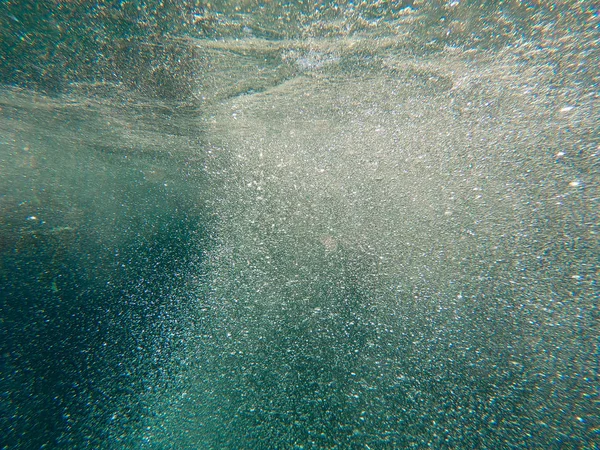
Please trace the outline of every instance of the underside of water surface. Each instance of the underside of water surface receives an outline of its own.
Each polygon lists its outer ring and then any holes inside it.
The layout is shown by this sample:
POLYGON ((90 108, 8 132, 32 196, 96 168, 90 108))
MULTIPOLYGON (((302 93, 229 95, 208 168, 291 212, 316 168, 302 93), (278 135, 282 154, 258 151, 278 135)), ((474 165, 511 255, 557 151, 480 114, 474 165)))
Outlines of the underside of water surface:
POLYGON ((472 1, 332 2, 48 1, 1 3, 0 14, 0 448, 267 449, 423 449, 595 448, 600 439, 598 297, 599 126, 598 105, 599 15, 592 2, 484 2, 472 1))

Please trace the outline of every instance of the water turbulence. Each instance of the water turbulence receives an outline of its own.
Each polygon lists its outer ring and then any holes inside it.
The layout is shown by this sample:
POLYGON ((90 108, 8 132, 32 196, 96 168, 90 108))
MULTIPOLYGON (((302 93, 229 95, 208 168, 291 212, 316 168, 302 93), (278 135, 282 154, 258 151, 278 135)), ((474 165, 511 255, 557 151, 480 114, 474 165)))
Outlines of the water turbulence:
POLYGON ((61 435, 36 436, 32 442, 49 445, 89 443, 109 448, 560 448, 593 448, 599 433, 597 340, 598 166, 596 75, 588 60, 594 36, 582 25, 578 34, 493 40, 485 27, 477 30, 485 44, 453 38, 478 24, 469 7, 453 1, 442 10, 462 12, 462 21, 440 16, 423 6, 423 22, 412 18, 421 2, 405 2, 396 23, 354 22, 355 32, 321 15, 301 25, 304 35, 263 28, 244 15, 218 25, 219 15, 193 19, 214 31, 212 38, 183 37, 175 42, 192 70, 184 99, 174 93, 182 82, 168 66, 160 72, 169 82, 123 106, 121 94, 101 95, 98 85, 72 83, 72 90, 55 100, 12 88, 2 95, 3 214, 0 230, 4 294, 2 382, 9 447, 25 447, 36 411, 23 406, 32 398, 41 403, 49 428, 59 426, 61 435), (422 37, 376 32, 392 23, 424 33, 422 37), (445 40, 427 35, 425 24, 446 22, 445 40), (46 377, 38 366, 57 356, 70 367, 50 363, 55 373, 46 377))

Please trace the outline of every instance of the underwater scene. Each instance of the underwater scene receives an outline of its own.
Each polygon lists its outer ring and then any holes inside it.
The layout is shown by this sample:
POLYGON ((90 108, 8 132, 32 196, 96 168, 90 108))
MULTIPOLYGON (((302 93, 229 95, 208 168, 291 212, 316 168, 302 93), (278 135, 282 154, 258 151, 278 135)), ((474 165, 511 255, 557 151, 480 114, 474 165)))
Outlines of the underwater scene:
POLYGON ((600 209, 600 13, 596 1, 476 0, 322 1, 214 0, 2 0, 0 8, 0 449, 600 449, 599 213, 600 209))

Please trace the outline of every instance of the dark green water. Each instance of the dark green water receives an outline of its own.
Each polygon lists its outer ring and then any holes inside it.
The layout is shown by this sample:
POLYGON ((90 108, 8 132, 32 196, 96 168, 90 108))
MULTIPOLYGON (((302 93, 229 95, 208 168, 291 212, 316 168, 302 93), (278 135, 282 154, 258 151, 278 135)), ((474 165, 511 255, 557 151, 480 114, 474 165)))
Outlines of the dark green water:
POLYGON ((600 439, 598 292, 598 13, 592 2, 559 2, 550 7, 533 2, 413 1, 395 3, 267 2, 9 2, 0 6, 0 448, 284 449, 289 448, 439 449, 596 448, 600 439))

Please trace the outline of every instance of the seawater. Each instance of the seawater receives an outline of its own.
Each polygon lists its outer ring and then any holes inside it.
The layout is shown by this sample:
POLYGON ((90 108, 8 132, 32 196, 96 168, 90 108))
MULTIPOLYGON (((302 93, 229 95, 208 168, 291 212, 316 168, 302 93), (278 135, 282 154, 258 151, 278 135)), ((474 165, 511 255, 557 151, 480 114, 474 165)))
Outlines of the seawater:
MULTIPOLYGON (((79 49, 72 70, 40 55, 6 48, 0 101, 0 163, 1 447, 6 448, 371 448, 594 448, 598 439, 598 156, 597 69, 594 61, 597 17, 586 5, 561 5, 561 18, 550 27, 551 12, 539 6, 488 9, 490 20, 480 18, 476 2, 427 3, 414 1, 383 9, 371 4, 271 6, 217 4, 171 9, 159 37, 144 30, 156 30, 162 6, 143 4, 133 14, 126 6, 90 9, 106 26, 88 30, 93 37, 113 32, 115 47, 79 49), (82 56, 96 51, 96 66, 82 56), (46 78, 34 67, 46 64, 46 78)), ((35 10, 7 10, 8 37, 36 35, 35 10)), ((71 23, 49 4, 59 28, 71 23)))

